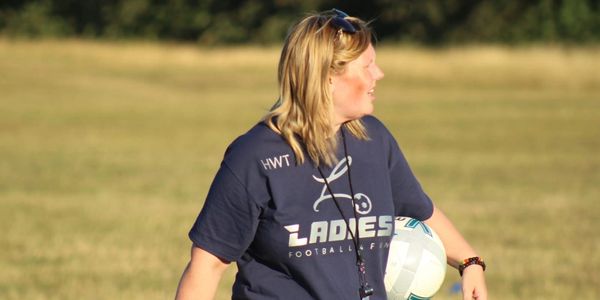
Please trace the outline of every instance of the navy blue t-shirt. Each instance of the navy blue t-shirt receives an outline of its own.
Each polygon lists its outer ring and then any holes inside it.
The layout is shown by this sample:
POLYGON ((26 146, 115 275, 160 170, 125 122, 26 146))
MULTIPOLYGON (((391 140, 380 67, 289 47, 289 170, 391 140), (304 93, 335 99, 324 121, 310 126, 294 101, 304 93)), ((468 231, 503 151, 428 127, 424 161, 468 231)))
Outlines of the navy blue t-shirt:
MULTIPOLYGON (((320 166, 347 220, 343 218, 317 169, 306 154, 306 162, 296 166, 293 152, 284 139, 263 123, 259 123, 229 146, 200 213, 188 236, 195 245, 227 261, 237 261, 238 271, 233 288, 233 299, 359 299, 359 277, 356 264, 355 247, 346 222, 354 234, 356 222, 353 209, 345 155, 341 143, 338 150, 339 163, 332 167, 320 166)), ((433 204, 424 192, 409 167, 394 138, 379 120, 371 116, 362 118, 370 140, 360 140, 346 132, 347 151, 355 196, 361 249, 366 263, 367 279, 374 291, 369 300, 386 299, 383 279, 395 216, 407 216, 422 220, 428 219, 433 212, 433 204)))

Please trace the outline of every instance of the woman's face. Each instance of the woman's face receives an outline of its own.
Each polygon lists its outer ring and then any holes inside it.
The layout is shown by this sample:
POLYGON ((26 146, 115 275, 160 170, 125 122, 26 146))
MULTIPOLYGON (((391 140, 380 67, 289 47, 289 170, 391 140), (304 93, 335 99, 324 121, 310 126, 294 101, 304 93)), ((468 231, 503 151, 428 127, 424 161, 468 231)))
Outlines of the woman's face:
POLYGON ((331 86, 333 98, 334 112, 334 122, 336 127, 342 123, 351 120, 358 119, 373 112, 373 102, 375 99, 375 90, 376 82, 384 77, 382 70, 375 63, 376 54, 372 45, 368 45, 370 46, 355 60, 348 63, 345 70, 341 73, 335 74, 331 77, 331 86))

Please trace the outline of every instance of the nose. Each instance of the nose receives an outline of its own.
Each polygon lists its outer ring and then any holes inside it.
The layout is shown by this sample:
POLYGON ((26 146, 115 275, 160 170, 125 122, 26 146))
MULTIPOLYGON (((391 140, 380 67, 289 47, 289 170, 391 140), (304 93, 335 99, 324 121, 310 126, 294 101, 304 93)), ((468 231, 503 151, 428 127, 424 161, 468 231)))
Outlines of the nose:
POLYGON ((384 74, 380 67, 376 64, 375 67, 375 72, 374 76, 375 80, 379 80, 383 78, 384 76, 384 74))

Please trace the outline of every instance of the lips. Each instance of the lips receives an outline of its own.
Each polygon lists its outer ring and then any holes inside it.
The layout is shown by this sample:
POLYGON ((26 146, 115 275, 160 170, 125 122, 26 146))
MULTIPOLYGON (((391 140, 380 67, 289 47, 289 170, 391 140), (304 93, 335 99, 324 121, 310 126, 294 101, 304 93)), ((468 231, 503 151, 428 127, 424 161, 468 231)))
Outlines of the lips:
POLYGON ((367 93, 368 94, 372 96, 376 95, 375 94, 375 88, 370 89, 367 93))

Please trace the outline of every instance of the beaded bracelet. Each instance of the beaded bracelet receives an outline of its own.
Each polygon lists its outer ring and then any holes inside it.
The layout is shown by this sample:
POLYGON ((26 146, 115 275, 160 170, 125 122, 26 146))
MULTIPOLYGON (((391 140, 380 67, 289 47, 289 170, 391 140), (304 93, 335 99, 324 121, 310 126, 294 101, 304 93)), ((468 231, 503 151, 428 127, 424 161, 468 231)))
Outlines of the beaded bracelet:
POLYGON ((485 272, 486 266, 486 265, 482 258, 480 257, 472 257, 463 260, 463 263, 460 264, 458 268, 460 276, 464 275, 463 274, 464 269, 471 265, 476 264, 482 266, 482 267, 485 272))

